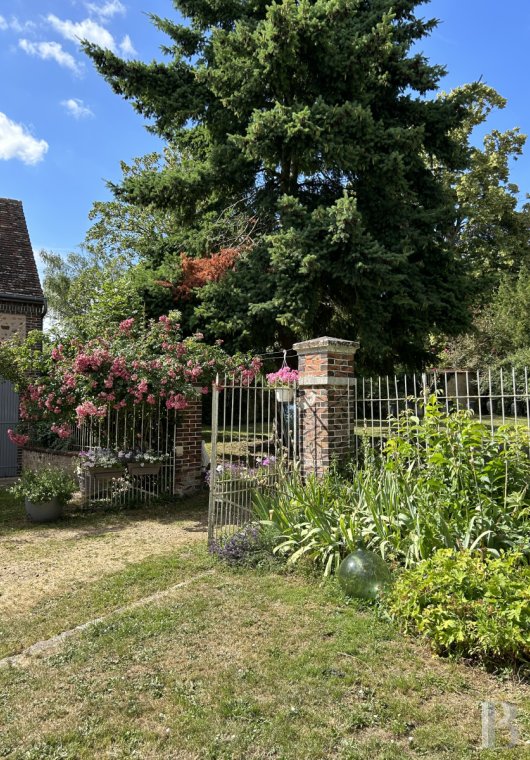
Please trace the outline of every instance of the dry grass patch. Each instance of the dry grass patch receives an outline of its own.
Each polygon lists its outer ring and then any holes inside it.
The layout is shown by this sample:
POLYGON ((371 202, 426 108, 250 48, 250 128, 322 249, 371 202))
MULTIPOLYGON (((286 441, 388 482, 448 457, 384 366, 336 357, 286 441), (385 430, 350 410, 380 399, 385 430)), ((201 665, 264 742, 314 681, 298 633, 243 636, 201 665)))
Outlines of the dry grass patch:
POLYGON ((206 513, 179 509, 178 505, 168 505, 99 516, 76 513, 54 526, 30 525, 0 536, 0 616, 15 616, 25 614, 41 601, 61 594, 80 583, 93 582, 153 555, 168 555, 183 547, 206 539, 206 513))

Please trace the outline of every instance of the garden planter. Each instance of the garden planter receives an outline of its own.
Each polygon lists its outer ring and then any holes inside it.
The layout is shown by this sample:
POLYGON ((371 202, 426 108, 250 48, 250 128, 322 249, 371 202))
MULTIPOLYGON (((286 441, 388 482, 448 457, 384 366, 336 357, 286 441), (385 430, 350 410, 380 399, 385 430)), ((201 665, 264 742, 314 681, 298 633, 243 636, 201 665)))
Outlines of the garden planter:
POLYGON ((151 463, 147 464, 137 463, 127 463, 127 468, 130 475, 138 477, 140 476, 157 475, 159 474, 161 467, 161 463, 151 463))
POLYGON ((124 473, 123 467, 118 466, 118 467, 98 467, 86 468, 84 473, 98 482, 109 482, 112 480, 122 477, 124 473))
POLYGON ((287 403, 293 401, 295 392, 293 388, 283 387, 285 388, 279 388, 275 389, 276 400, 281 403, 287 403))
POLYGON ((52 522, 62 517, 63 507, 56 498, 55 498, 48 502, 33 503, 26 499, 25 502, 25 507, 27 515, 33 522, 40 523, 52 522))
POLYGON ((112 480, 117 479, 123 476, 124 472, 123 467, 103 468, 98 468, 96 467, 91 469, 90 473, 96 481, 101 482, 109 482, 112 480))

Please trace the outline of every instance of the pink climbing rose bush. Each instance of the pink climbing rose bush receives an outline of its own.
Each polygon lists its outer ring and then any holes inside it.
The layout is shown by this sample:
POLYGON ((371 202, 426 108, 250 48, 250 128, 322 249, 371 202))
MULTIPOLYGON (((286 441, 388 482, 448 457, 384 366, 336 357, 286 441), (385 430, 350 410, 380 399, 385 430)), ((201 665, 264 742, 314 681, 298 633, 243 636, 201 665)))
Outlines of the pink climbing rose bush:
MULTIPOLYGON (((202 334, 186 337, 181 336, 178 311, 144 325, 132 317, 121 322, 118 329, 86 342, 73 338, 53 347, 41 333, 32 333, 22 345, 12 341, 0 345, 0 375, 13 380, 19 392, 21 427, 29 429, 33 424, 46 422, 49 429, 61 439, 70 436, 75 425, 104 418, 109 410, 132 410, 141 405, 158 410, 181 410, 187 407, 190 400, 208 391, 217 373, 240 375, 245 383, 250 383, 261 369, 260 359, 242 355, 230 356, 221 347, 221 340, 214 345, 205 344, 202 334)), ((12 441, 21 446, 27 441, 27 429, 9 433, 12 441)))

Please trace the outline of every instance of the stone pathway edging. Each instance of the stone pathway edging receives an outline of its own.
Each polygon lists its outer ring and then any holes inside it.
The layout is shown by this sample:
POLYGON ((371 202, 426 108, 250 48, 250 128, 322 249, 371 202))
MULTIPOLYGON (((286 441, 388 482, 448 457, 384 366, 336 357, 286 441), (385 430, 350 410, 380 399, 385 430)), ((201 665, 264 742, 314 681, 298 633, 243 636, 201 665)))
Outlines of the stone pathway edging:
POLYGON ((8 656, 0 660, 0 667, 22 665, 25 659, 41 654, 45 654, 68 639, 92 626, 105 621, 116 615, 121 614, 166 597, 176 590, 189 585, 198 580, 214 573, 212 569, 163 590, 142 598, 122 607, 115 609, 104 615, 81 624, 54 636, 49 639, 39 641, 15 655, 8 656))

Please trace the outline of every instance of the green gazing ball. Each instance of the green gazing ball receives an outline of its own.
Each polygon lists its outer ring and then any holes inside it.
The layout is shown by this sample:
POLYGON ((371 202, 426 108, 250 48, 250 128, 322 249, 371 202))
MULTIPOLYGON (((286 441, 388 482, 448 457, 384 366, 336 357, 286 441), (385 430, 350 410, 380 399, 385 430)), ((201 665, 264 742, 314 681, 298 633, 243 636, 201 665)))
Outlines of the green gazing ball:
POLYGON ((362 549, 357 549, 346 557, 341 563, 338 570, 338 578, 343 591, 349 596, 372 600, 376 598, 382 587, 390 582, 391 574, 384 560, 378 555, 370 551, 362 549))

